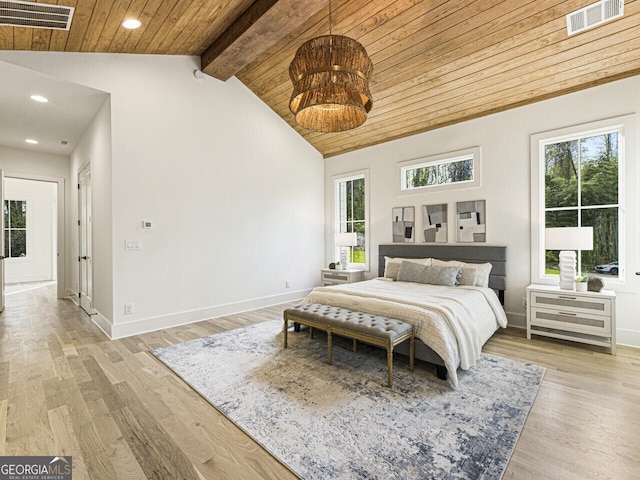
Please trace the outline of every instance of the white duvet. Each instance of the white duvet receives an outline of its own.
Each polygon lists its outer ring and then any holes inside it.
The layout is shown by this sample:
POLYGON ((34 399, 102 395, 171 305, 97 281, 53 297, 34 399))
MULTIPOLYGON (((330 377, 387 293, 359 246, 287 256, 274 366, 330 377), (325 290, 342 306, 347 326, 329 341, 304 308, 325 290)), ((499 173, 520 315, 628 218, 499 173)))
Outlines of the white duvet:
POLYGON ((315 303, 335 306, 351 310, 380 315, 401 320, 414 325, 415 335, 438 354, 444 361, 452 386, 458 386, 457 368, 468 369, 476 364, 484 344, 500 326, 506 327, 507 321, 504 311, 495 292, 488 288, 463 286, 451 287, 405 282, 392 281, 382 278, 377 278, 372 280, 337 286, 315 288, 301 303, 315 303))

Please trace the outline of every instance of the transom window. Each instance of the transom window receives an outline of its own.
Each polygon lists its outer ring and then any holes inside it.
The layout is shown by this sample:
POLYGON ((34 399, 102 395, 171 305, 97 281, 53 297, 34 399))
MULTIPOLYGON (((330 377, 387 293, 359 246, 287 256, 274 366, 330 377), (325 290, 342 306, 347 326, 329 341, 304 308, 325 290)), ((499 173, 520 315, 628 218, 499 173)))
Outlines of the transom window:
POLYGON ((400 187, 400 193, 416 193, 429 189, 445 189, 476 186, 480 186, 480 147, 469 148, 469 149, 406 161, 399 163, 400 187))

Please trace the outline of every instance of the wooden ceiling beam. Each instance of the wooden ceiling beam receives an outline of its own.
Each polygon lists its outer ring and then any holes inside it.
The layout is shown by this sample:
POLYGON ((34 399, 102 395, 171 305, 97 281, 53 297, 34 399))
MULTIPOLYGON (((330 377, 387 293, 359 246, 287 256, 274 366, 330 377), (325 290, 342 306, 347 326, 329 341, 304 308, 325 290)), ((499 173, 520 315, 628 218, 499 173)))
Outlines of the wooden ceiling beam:
POLYGON ((305 22, 328 4, 328 0, 257 0, 210 46, 206 50, 201 57, 202 71, 207 74, 219 79, 225 81, 245 67, 261 53, 275 44, 305 22))

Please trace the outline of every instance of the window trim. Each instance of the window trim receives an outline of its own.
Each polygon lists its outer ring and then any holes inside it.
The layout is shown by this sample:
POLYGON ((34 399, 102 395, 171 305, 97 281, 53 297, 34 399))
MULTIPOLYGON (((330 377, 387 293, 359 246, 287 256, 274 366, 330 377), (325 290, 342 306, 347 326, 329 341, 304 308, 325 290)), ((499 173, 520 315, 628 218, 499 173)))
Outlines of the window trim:
POLYGON ((332 176, 333 200, 331 237, 330 241, 332 256, 330 262, 334 262, 335 258, 339 258, 339 248, 335 244, 335 235, 339 229, 339 221, 340 217, 339 210, 339 197, 338 184, 342 182, 363 178, 365 191, 365 206, 364 210, 365 218, 364 222, 365 228, 365 264, 357 264, 349 263, 346 268, 351 269, 366 271, 370 271, 371 252, 370 237, 370 196, 369 169, 360 170, 332 176))
POLYGON ((627 198, 625 186, 625 173, 626 165, 636 143, 634 135, 635 130, 636 114, 631 114, 548 131, 535 134, 530 136, 531 166, 531 241, 530 278, 532 283, 552 285, 557 284, 557 276, 545 274, 544 223, 544 217, 546 209, 544 203, 544 165, 544 147, 549 144, 617 131, 619 133, 618 148, 619 173, 618 178, 618 227, 619 249, 618 261, 622 267, 619 272, 618 278, 607 278, 607 284, 611 286, 623 286, 629 283, 625 272, 627 235, 626 228, 626 208, 627 198))
POLYGON ((402 161, 397 163, 398 195, 411 195, 435 192, 446 190, 477 187, 481 187, 481 166, 482 162, 481 147, 477 146, 460 150, 402 161), (473 164, 473 180, 411 188, 406 188, 404 171, 412 167, 416 167, 434 166, 459 161, 467 158, 471 157, 473 164))

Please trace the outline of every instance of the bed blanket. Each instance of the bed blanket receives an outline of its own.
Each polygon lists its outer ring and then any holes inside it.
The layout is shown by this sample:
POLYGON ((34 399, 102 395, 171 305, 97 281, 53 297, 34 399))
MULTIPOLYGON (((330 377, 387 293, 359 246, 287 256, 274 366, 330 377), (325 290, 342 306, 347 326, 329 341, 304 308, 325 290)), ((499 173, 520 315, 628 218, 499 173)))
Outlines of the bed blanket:
POLYGON ((414 326, 416 336, 433 350, 444 360, 452 386, 458 386, 457 366, 465 370, 475 365, 481 353, 481 348, 499 327, 506 327, 507 321, 506 316, 495 292, 489 288, 461 286, 451 287, 405 282, 390 281, 387 279, 378 278, 371 280, 343 285, 316 288, 300 303, 319 303, 393 318, 407 322, 414 326))

